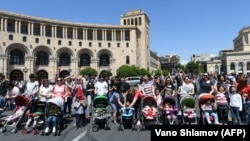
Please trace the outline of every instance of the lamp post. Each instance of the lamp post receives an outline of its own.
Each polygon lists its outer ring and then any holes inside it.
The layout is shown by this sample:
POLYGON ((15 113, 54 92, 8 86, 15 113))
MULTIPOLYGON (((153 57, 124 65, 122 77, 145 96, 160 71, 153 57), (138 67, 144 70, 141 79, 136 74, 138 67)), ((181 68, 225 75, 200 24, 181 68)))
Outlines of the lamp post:
POLYGON ((28 68, 24 67, 23 70, 24 74, 25 72, 25 77, 24 78, 26 82, 26 73, 28 72, 28 68))

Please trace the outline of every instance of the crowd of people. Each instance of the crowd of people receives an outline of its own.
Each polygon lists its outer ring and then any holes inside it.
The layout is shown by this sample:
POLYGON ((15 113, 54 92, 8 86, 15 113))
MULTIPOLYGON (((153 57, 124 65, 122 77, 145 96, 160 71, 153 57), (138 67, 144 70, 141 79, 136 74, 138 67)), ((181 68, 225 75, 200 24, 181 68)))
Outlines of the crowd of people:
MULTIPOLYGON (((152 76, 148 74, 141 77, 141 83, 136 87, 131 86, 125 81, 125 77, 114 76, 109 79, 101 74, 97 77, 93 76, 74 76, 74 75, 63 78, 58 77, 55 84, 51 84, 49 80, 45 79, 39 83, 35 78, 34 74, 29 74, 29 81, 23 84, 10 82, 5 79, 4 76, 1 76, 0 85, 0 115, 4 110, 7 101, 9 104, 10 110, 15 110, 15 97, 19 95, 25 96, 33 100, 47 102, 54 98, 58 100, 62 108, 62 114, 66 117, 73 118, 74 120, 73 126, 76 126, 76 129, 84 127, 85 124, 84 119, 92 117, 92 106, 93 98, 97 95, 103 95, 107 96, 112 110, 112 117, 114 125, 118 123, 120 114, 118 109, 127 108, 132 108, 135 110, 136 124, 141 126, 142 113, 145 109, 151 109, 148 104, 147 107, 141 107, 141 99, 146 96, 153 96, 157 102, 157 106, 154 111, 159 115, 161 110, 166 109, 174 111, 174 108, 178 110, 180 100, 187 95, 198 98, 200 94, 206 93, 215 96, 215 101, 208 100, 204 105, 200 105, 200 109, 204 112, 204 117, 210 125, 211 123, 209 116, 213 116, 215 120, 214 124, 221 124, 225 125, 229 124, 229 119, 231 119, 231 124, 246 125, 250 125, 250 93, 249 76, 241 74, 237 75, 234 80, 233 78, 223 74, 214 74, 209 72, 205 73, 201 73, 197 76, 184 74, 186 73, 180 69, 175 76, 169 75, 165 76, 162 74, 159 76, 152 76), (172 96, 177 99, 177 103, 176 107, 173 107, 167 103, 163 104, 163 99, 168 96, 172 96)), ((46 119, 46 127, 45 132, 48 132, 49 126, 53 126, 53 132, 55 132, 55 127, 56 119, 52 117, 46 119)), ((26 125, 29 126, 30 122, 26 125)))

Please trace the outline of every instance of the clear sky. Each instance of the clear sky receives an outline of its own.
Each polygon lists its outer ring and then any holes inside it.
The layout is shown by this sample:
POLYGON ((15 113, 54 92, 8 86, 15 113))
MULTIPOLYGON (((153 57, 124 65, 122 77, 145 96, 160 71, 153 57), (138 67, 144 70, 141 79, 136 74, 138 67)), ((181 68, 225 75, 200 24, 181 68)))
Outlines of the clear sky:
POLYGON ((218 55, 219 51, 223 49, 233 49, 233 41, 244 26, 250 26, 250 12, 249 8, 250 4, 250 0, 0 0, 0 9, 38 17, 84 23, 103 24, 120 24, 120 16, 130 10, 140 9, 146 12, 150 19, 150 46, 152 51, 157 52, 158 56, 163 56, 169 54, 175 54, 179 55, 182 63, 189 61, 192 54, 205 54, 218 55))

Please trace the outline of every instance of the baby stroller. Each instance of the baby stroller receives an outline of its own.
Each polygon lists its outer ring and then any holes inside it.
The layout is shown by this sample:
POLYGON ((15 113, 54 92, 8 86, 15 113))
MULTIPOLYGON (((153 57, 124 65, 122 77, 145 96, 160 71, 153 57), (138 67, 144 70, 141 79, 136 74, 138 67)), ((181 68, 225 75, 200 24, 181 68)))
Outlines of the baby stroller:
POLYGON ((100 95, 99 95, 95 97, 93 101, 93 112, 92 129, 93 132, 97 132, 100 128, 100 127, 104 127, 107 131, 108 130, 110 129, 109 125, 109 121, 108 120, 110 116, 110 115, 107 108, 108 104, 108 100, 106 96, 100 95))
MULTIPOLYGON (((45 123, 47 121, 50 116, 56 116, 57 120, 56 128, 56 132, 54 132, 54 136, 58 135, 59 137, 61 133, 61 131, 65 128, 64 123, 63 112, 62 108, 63 110, 63 106, 57 99, 59 98, 55 98, 48 100, 48 101, 46 105, 45 111, 45 123), (54 112, 54 111, 58 111, 59 112, 54 112)), ((52 130, 51 131, 52 127, 50 125, 49 129, 50 129, 48 133, 45 132, 46 127, 46 123, 44 125, 44 126, 43 130, 41 134, 43 137, 44 133, 45 135, 49 135, 49 134, 52 130)))
POLYGON ((196 108, 195 106, 196 102, 194 97, 192 96, 185 96, 181 98, 180 103, 182 116, 182 120, 183 124, 197 124, 196 108))
POLYGON ((31 103, 31 107, 30 112, 26 114, 28 117, 28 121, 26 122, 25 129, 23 129, 22 134, 26 134, 31 132, 34 135, 39 133, 38 127, 43 126, 41 125, 45 123, 45 114, 46 102, 38 101, 31 103), (30 130, 30 125, 33 121, 33 124, 30 130))
MULTIPOLYGON (((207 102, 207 100, 211 100, 211 102, 215 102, 215 97, 213 95, 206 93, 202 93, 204 94, 200 94, 199 98, 199 102, 200 114, 201 117, 200 124, 208 124, 208 123, 205 117, 204 112, 201 107, 201 106, 207 102)), ((209 117, 212 123, 214 122, 214 120, 213 116, 209 115, 211 116, 209 117)))
POLYGON ((122 131, 125 127, 130 126, 132 126, 132 131, 137 130, 136 126, 135 125, 136 121, 135 120, 135 110, 134 108, 130 108, 124 107, 125 108, 121 108, 119 111, 121 116, 120 117, 120 124, 118 130, 118 131, 122 131))
POLYGON ((141 130, 145 130, 146 128, 152 126, 150 125, 154 125, 158 124, 158 114, 157 103, 156 99, 152 96, 147 96, 143 97, 141 102, 142 112, 142 123, 141 130))
POLYGON ((162 103, 163 105, 162 115, 163 117, 163 123, 166 125, 177 125, 179 124, 178 119, 178 109, 176 107, 176 101, 175 97, 171 96, 166 96, 162 103), (166 110, 165 106, 167 103, 169 107, 169 105, 172 106, 167 109, 166 110))
POLYGON ((17 96, 15 99, 16 108, 14 110, 11 115, 9 115, 0 119, 0 123, 3 123, 3 127, 0 130, 1 133, 7 131, 8 127, 10 128, 10 132, 12 133, 16 133, 17 131, 17 129, 20 124, 20 123, 28 109, 29 109, 30 105, 30 99, 26 98, 28 97, 21 96, 17 96))

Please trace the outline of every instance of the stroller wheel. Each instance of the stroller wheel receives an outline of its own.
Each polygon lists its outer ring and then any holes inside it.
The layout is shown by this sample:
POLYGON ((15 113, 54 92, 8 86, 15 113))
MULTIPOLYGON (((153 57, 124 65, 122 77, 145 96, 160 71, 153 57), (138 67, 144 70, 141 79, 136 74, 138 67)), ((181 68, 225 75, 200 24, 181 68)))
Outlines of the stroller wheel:
POLYGON ((36 130, 32 130, 32 134, 35 135, 38 133, 36 130))
POLYGON ((41 136, 45 135, 44 134, 44 131, 42 131, 41 136))
POLYGON ((93 125, 92 126, 92 130, 93 132, 97 132, 99 128, 99 126, 95 124, 93 125))
POLYGON ((0 128, 0 133, 3 133, 5 130, 2 128, 0 128))
POLYGON ((121 125, 118 127, 118 131, 123 131, 123 125, 121 125))
POLYGON ((11 133, 16 133, 17 131, 17 129, 13 128, 12 130, 11 128, 11 133))
POLYGON ((25 129, 23 130, 22 131, 23 136, 24 135, 27 134, 27 130, 25 129))

